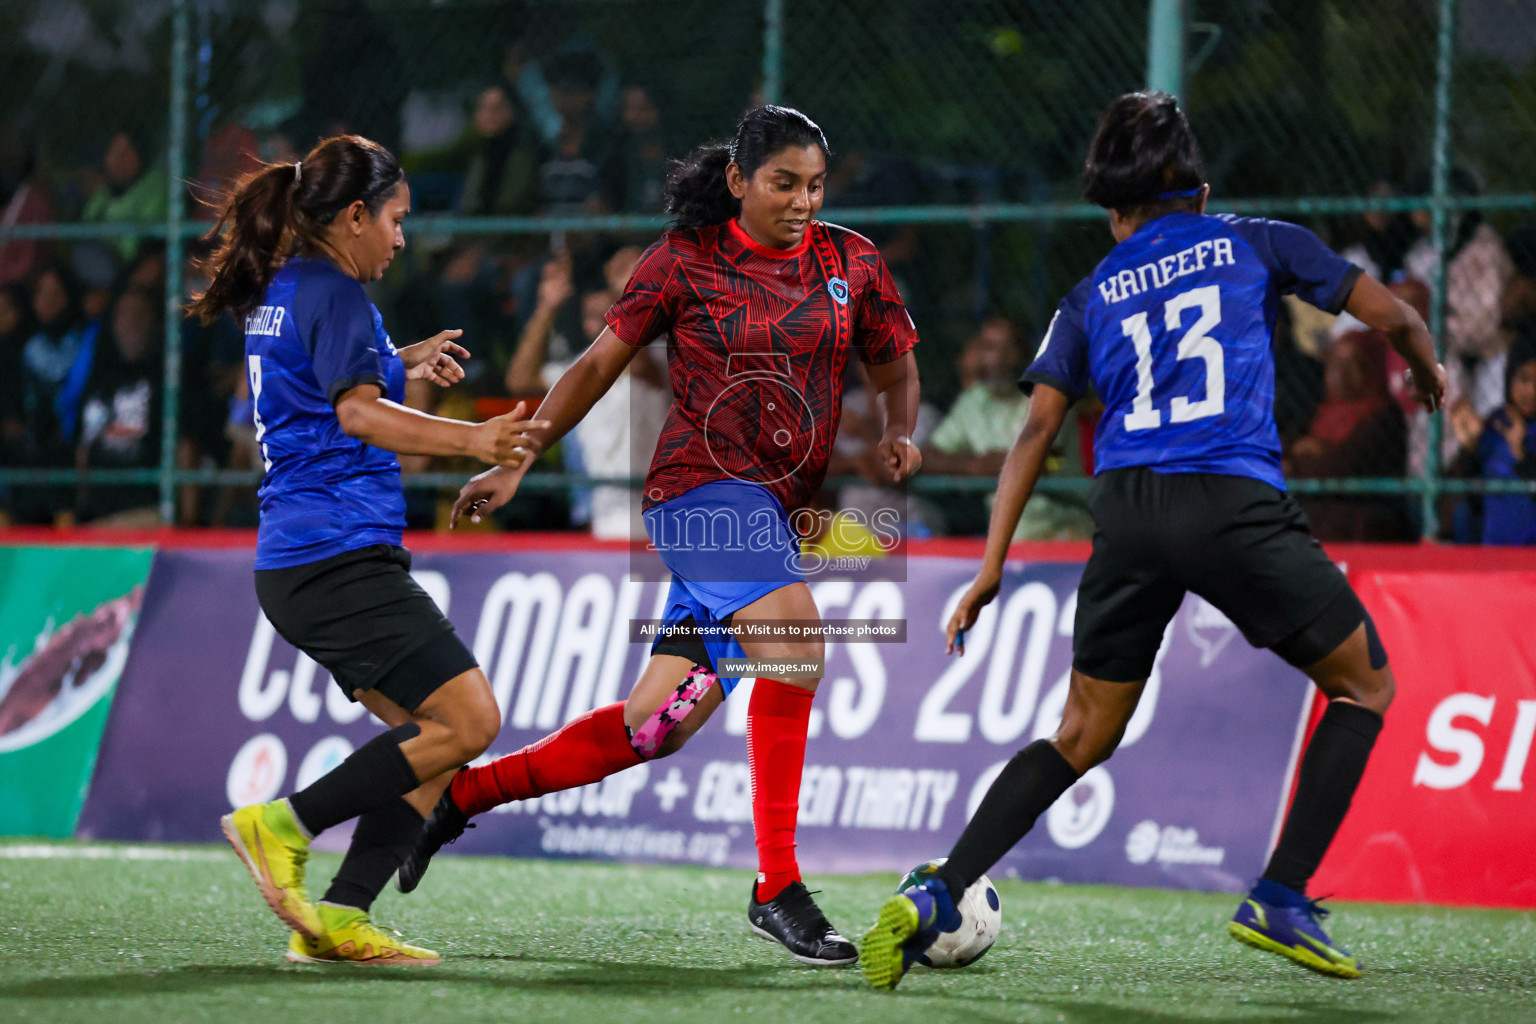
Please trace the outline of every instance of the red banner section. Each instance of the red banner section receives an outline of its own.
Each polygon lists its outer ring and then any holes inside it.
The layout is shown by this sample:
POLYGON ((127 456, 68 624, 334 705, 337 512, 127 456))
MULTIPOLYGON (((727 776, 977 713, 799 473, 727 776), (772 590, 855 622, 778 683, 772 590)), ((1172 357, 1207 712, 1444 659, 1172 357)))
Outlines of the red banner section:
POLYGON ((1391 658, 1397 682, 1397 697, 1349 815, 1311 890, 1350 899, 1529 908, 1536 908, 1536 770, 1529 764, 1536 732, 1536 649, 1531 645, 1536 614, 1536 573, 1357 571, 1352 574, 1357 591, 1373 615, 1391 658))

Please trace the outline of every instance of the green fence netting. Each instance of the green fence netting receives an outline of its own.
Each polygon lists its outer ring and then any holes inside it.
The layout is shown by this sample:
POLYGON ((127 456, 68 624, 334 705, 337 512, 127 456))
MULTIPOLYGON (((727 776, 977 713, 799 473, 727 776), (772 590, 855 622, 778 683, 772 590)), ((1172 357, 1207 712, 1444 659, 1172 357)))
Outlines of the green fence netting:
MULTIPOLYGON (((0 400, 0 487, 9 520, 250 524, 256 484, 238 328, 185 324, 178 304, 199 285, 195 260, 220 190, 259 160, 293 160, 322 136, 345 129, 374 137, 401 154, 417 211, 404 257, 372 293, 398 340, 460 325, 479 359, 465 389, 421 400, 443 414, 475 418, 540 382, 510 379, 511 357, 537 327, 551 364, 573 352, 587 332, 582 313, 658 229, 665 161, 729 132, 743 109, 766 100, 798 105, 824 125, 834 152, 824 217, 862 230, 879 244, 925 337, 919 355, 930 421, 937 425, 997 349, 1006 364, 1026 360, 1058 300, 1111 246, 1101 212, 1080 202, 1076 178, 1097 114, 1113 96, 1171 73, 1201 137, 1216 208, 1300 221, 1395 287, 1431 319, 1453 380, 1453 408, 1431 420, 1402 401, 1400 366, 1371 333, 1287 302, 1278 326, 1276 408, 1290 476, 1324 535, 1385 539, 1475 537, 1482 493, 1536 492, 1536 483, 1491 465, 1490 439, 1516 436, 1506 386, 1536 342, 1536 5, 1515 0, 1103 0, 1094 4, 984 0, 140 0, 12 0, 0 19, 0 346, 13 373, 0 400), (1157 17, 1175 33, 1153 39, 1157 17)), ((960 448, 947 473, 915 482, 937 533, 981 530, 996 453, 960 448)), ((643 453, 624 472, 551 458, 518 525, 561 527, 581 518, 587 478, 641 475, 643 453)), ((466 465, 406 459, 415 525, 432 525, 466 465)), ((1042 486, 1069 504, 1085 489, 1080 453, 1066 451, 1042 486)))

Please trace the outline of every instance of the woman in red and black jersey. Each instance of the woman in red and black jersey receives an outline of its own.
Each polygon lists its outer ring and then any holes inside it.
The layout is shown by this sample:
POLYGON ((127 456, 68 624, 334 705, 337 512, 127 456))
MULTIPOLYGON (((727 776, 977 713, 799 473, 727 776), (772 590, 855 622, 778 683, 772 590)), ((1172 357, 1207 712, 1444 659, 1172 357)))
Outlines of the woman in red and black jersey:
MULTIPOLYGON (((806 579, 792 518, 821 488, 838 425, 847 360, 855 356, 866 365, 886 421, 878 450, 892 481, 902 482, 919 469, 922 457, 908 437, 919 400, 914 326, 876 248, 860 234, 815 220, 823 200, 828 150, 822 131, 799 110, 767 105, 747 113, 730 144, 704 146, 675 166, 668 182, 668 208, 675 225, 647 250, 596 340, 549 392, 535 418, 552 424, 533 438, 547 447, 569 431, 616 381, 640 347, 665 336, 674 402, 644 484, 645 520, 652 544, 673 576, 665 622, 682 633, 656 641, 650 662, 627 702, 595 710, 538 744, 456 777, 400 876, 413 888, 432 853, 463 830, 467 818, 501 803, 590 783, 642 760, 671 753, 704 722, 739 680, 724 658, 805 662, 804 676, 755 679, 748 712, 748 747, 760 872, 749 903, 749 922, 757 934, 780 941, 803 963, 852 964, 856 950, 828 924, 799 878, 794 837, 808 720, 824 654, 821 638, 787 638, 774 624, 820 622, 806 579)), ((453 511, 477 519, 513 497, 522 472, 484 473, 466 484, 453 511)))

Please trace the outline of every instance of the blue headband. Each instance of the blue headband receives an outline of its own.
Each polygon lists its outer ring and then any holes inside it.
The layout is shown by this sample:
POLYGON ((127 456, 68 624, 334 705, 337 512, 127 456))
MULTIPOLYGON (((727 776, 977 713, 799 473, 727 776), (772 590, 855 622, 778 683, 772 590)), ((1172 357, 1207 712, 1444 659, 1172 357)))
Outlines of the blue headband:
POLYGON ((1158 197, 1159 200, 1163 200, 1175 198, 1191 198, 1199 195, 1203 190, 1204 186, 1193 189, 1163 192, 1158 197))

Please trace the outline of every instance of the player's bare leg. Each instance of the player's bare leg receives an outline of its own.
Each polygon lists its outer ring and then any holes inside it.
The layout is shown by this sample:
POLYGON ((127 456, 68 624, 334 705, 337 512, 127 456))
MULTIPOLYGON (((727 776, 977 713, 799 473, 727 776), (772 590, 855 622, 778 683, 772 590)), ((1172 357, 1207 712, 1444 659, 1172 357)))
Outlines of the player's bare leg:
POLYGON ((444 790, 449 786, 458 769, 453 769, 440 774, 401 798, 412 807, 423 819, 429 814, 444 790))
POLYGON ((1270 862, 1229 926, 1229 934, 1242 943, 1281 955, 1317 973, 1349 979, 1362 976, 1357 960, 1330 940, 1318 922, 1327 913, 1306 895, 1307 886, 1345 817, 1395 692, 1395 680, 1369 617, 1332 653, 1304 669, 1329 702, 1309 744, 1300 770, 1296 794, 1270 862))
POLYGON ((1133 682, 1114 682, 1092 678, 1074 669, 1071 674, 1068 694, 1061 723, 1050 743, 1080 776, 1090 768, 1107 760, 1118 746, 1135 711, 1145 687, 1145 680, 1133 682))

